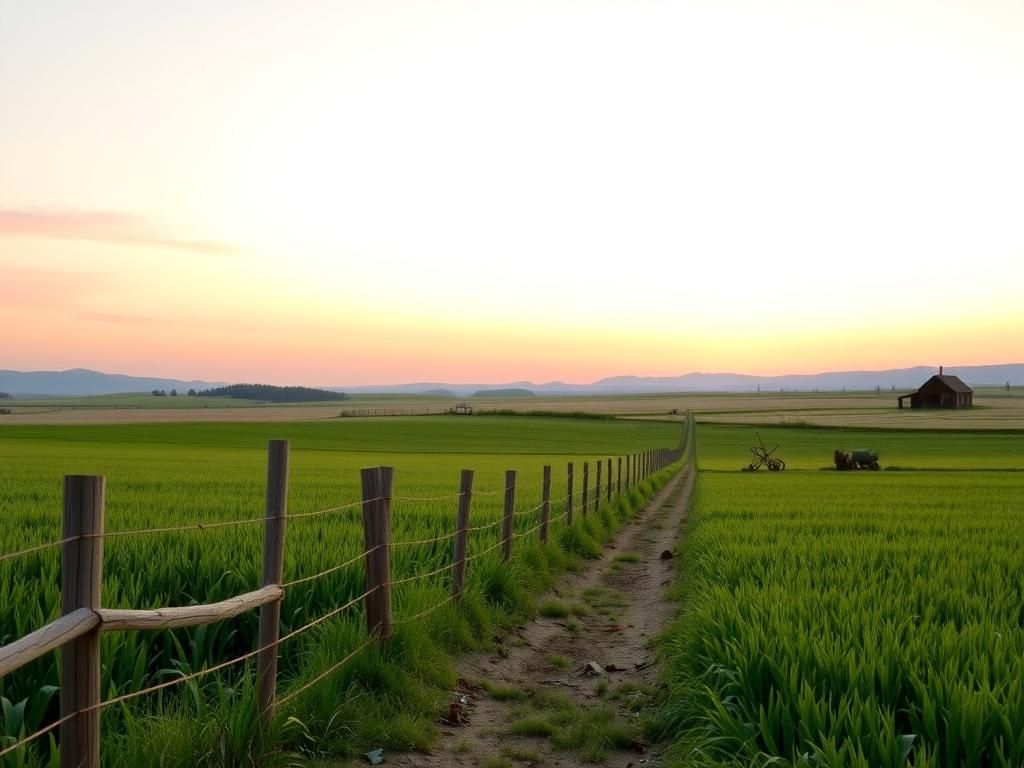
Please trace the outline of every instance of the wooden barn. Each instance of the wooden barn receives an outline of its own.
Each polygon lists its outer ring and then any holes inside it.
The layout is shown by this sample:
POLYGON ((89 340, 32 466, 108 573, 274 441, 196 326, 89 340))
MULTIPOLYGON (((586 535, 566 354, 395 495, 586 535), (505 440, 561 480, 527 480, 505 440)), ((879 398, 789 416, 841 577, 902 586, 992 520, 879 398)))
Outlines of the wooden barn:
POLYGON ((958 377, 944 374, 941 366, 940 372, 929 379, 915 392, 898 397, 898 408, 904 408, 904 401, 909 399, 911 408, 915 409, 928 408, 948 408, 952 409, 967 408, 973 406, 973 390, 958 377))

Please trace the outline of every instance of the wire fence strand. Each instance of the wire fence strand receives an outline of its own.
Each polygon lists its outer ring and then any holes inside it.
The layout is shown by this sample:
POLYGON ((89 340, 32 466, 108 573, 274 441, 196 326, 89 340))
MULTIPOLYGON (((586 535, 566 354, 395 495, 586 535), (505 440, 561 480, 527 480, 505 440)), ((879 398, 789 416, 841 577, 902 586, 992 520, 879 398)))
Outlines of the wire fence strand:
POLYGON ((487 554, 491 552, 504 544, 504 540, 499 540, 497 543, 486 549, 480 552, 466 558, 466 562, 470 562, 487 554))
POLYGON ((169 687, 190 681, 234 665, 252 658, 262 652, 276 647, 294 637, 307 631, 360 602, 373 592, 380 587, 374 587, 347 603, 283 636, 277 640, 234 658, 210 667, 177 677, 171 680, 115 697, 78 711, 77 714, 87 713, 97 709, 103 709, 112 705, 125 702, 169 687))
POLYGON ((3 757, 27 745, 38 738, 54 730, 80 713, 76 711, 38 730, 32 734, 11 745, 0 750, 0 757, 3 757))
POLYGON ((446 571, 450 571, 452 567, 452 563, 449 563, 435 570, 421 574, 417 574, 399 579, 389 581, 385 583, 385 586, 394 586, 431 577, 446 571))
POLYGON ((342 667, 349 661, 373 642, 375 638, 370 636, 343 658, 321 673, 298 688, 277 699, 277 706, 283 706, 342 667))
POLYGON ((393 624, 397 625, 410 623, 419 619, 435 611, 454 600, 454 596, 450 595, 447 598, 412 616, 407 617, 393 622, 393 624))
POLYGON ((365 551, 354 557, 340 564, 333 566, 313 575, 298 578, 281 584, 282 589, 304 583, 330 574, 352 565, 380 548, 380 545, 376 545, 369 550, 365 551))
POLYGON ((500 518, 492 522, 476 526, 469 527, 465 529, 468 532, 474 532, 486 530, 499 525, 504 521, 500 518))
POLYGON ((388 545, 391 547, 412 546, 423 545, 442 542, 453 538, 457 535, 458 531, 453 531, 453 532, 428 539, 416 540, 393 541, 388 545))
POLYGON ((397 495, 391 497, 393 500, 411 502, 432 502, 459 499, 463 494, 459 492, 453 494, 449 494, 438 496, 424 497, 397 495))
POLYGON ((297 513, 290 513, 286 516, 289 520, 294 519, 299 519, 331 514, 355 508, 360 507, 365 503, 371 503, 382 500, 382 497, 377 497, 366 502, 361 500, 344 504, 339 506, 312 511, 297 513))
POLYGON ((0 555, 0 562, 2 562, 24 556, 37 552, 52 548, 60 547, 66 544, 79 539, 81 536, 73 536, 58 541, 54 541, 30 547, 20 550, 0 555))
POLYGON ((520 517, 532 514, 542 509, 544 505, 544 502, 542 502, 531 508, 514 512, 513 513, 513 517, 520 517))

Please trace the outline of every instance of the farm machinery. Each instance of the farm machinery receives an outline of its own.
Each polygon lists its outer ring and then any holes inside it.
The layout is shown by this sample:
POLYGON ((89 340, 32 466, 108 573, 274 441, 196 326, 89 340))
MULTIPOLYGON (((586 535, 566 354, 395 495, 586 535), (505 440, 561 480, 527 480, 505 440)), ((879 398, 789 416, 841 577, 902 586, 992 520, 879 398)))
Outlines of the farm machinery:
POLYGON ((778 445, 771 449, 767 449, 762 440, 759 433, 755 433, 758 440, 758 445, 751 448, 750 450, 754 457, 752 462, 748 466, 743 468, 743 472, 751 472, 759 470, 762 466, 766 467, 769 471, 781 471, 785 469, 785 462, 781 459, 772 456, 779 447, 778 445))
POLYGON ((834 455, 834 461, 836 469, 840 471, 847 471, 870 470, 875 471, 880 470, 879 457, 878 452, 865 449, 857 449, 849 453, 839 450, 835 450, 834 455))

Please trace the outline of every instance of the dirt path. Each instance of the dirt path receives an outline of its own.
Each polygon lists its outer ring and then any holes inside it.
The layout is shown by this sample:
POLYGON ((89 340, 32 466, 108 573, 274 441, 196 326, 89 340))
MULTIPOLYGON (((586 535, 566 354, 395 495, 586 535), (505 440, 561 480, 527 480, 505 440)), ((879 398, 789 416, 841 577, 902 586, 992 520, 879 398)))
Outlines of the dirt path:
POLYGON ((610 766, 658 766, 658 747, 648 748, 639 740, 638 715, 650 699, 657 676, 652 642, 677 610, 664 595, 675 574, 674 559, 661 556, 676 549, 693 481, 688 471, 680 474, 606 546, 604 556, 563 579, 554 592, 537 601, 542 614, 506 637, 497 652, 468 656, 459 663, 461 681, 453 714, 465 723, 445 726, 432 754, 389 755, 388 763, 426 768, 457 766, 484 766, 491 768, 531 765, 574 767, 602 762, 610 766), (601 669, 587 668, 593 662, 601 669))

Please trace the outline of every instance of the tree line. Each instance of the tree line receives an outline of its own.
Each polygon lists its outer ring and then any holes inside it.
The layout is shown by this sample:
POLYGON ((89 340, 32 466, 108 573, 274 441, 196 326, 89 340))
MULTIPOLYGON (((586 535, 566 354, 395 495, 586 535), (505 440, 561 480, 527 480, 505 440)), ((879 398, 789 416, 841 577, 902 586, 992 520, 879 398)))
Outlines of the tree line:
POLYGON ((198 396, 209 397, 224 397, 238 399, 256 400, 279 403, 338 401, 347 399, 346 394, 326 390, 296 386, 289 386, 285 387, 261 384, 236 384, 223 387, 209 389, 199 392, 198 396))

